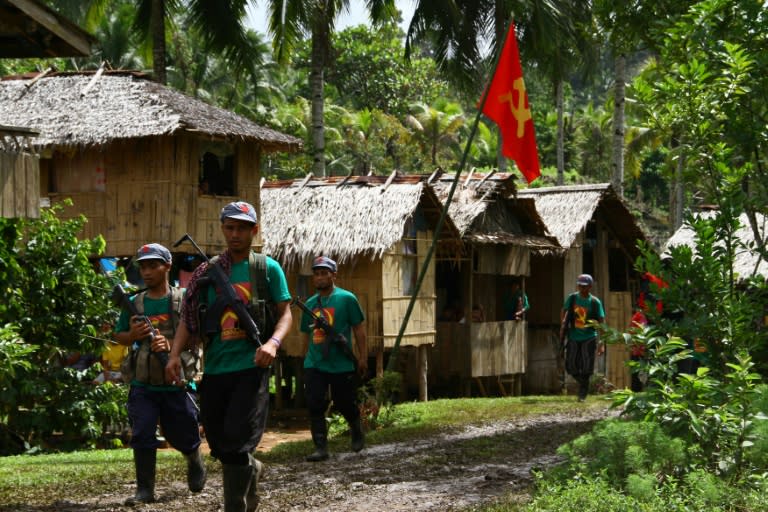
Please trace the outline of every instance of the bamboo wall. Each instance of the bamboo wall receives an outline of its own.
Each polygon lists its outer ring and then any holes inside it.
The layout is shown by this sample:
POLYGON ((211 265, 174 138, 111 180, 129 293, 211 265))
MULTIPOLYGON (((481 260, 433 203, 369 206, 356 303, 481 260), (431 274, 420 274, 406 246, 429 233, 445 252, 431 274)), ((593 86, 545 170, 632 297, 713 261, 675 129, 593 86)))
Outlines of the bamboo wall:
POLYGON ((525 373, 527 360, 526 321, 501 321, 499 322, 489 322, 471 323, 470 328, 471 377, 479 377, 496 376, 525 373))
POLYGON ((24 151, 5 151, 0 148, 0 216, 8 218, 39 218, 40 198, 40 180, 39 157, 24 151))
MULTIPOLYGON (((393 249, 384 254, 382 261, 382 319, 383 343, 386 348, 393 348, 411 297, 403 294, 403 265, 404 255, 403 242, 399 242, 393 249)), ((401 346, 416 346, 435 343, 436 296, 435 291, 435 272, 434 259, 431 259, 420 289, 401 342, 401 346)), ((416 271, 418 276, 432 240, 432 231, 418 232, 416 242, 417 246, 416 271)))
MULTIPOLYGON (((45 195, 50 195, 52 203, 60 203, 66 198, 72 198, 74 204, 64 210, 64 218, 84 214, 88 219, 83 236, 91 238, 101 234, 107 242, 105 256, 131 256, 139 246, 148 242, 157 242, 170 247, 182 235, 189 233, 207 254, 216 254, 225 247, 220 229, 219 212, 227 202, 241 199, 251 202, 258 210, 259 190, 259 147, 253 144, 240 144, 234 147, 236 158, 236 196, 198 196, 199 159, 206 141, 187 134, 172 136, 117 141, 102 147, 53 153, 50 164, 53 192, 41 191, 45 195)), ((186 244, 177 250, 194 254, 193 246, 186 244)))
MULTIPOLYGON (((631 388, 631 373, 626 363, 630 358, 629 346, 621 344, 611 344, 606 347, 606 379, 617 388, 631 388)), ((630 325, 633 300, 631 292, 609 292, 605 303, 607 324, 621 331, 625 331, 630 325)))

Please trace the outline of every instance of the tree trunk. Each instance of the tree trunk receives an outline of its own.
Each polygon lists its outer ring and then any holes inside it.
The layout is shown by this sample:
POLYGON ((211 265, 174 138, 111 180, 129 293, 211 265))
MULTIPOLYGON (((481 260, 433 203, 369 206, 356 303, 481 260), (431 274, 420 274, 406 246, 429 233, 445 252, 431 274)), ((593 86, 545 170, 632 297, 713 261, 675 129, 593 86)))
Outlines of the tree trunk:
POLYGON ((673 194, 672 207, 670 210, 672 215, 672 231, 673 233, 682 226, 683 221, 684 191, 683 177, 684 157, 680 154, 675 171, 675 178, 673 194))
POLYGON ((558 78, 556 85, 556 98, 557 120, 557 139, 556 148, 557 170, 557 185, 560 186, 564 185, 564 93, 563 80, 558 78))
POLYGON ((613 128, 612 155, 612 175, 611 182, 615 190, 619 197, 623 197, 624 166, 624 138, 625 134, 624 121, 625 93, 625 56, 622 54, 615 57, 615 75, 614 98, 613 128))
MULTIPOLYGON (((326 177, 325 158, 324 151, 325 147, 324 140, 324 81, 325 49, 329 43, 327 31, 321 22, 316 22, 312 37, 312 57, 310 77, 311 104, 313 156, 313 174, 318 177, 326 177)), ((325 13, 317 12, 318 18, 325 13)))
POLYGON ((155 80, 159 83, 165 85, 167 81, 165 65, 166 65, 165 19, 165 0, 152 0, 151 7, 150 31, 152 39, 153 69, 155 80))

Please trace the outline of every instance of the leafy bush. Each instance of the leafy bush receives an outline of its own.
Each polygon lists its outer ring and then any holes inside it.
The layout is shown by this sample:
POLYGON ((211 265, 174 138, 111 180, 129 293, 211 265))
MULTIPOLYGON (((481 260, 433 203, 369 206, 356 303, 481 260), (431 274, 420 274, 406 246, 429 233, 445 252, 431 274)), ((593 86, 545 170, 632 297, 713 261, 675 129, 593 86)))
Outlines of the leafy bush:
POLYGON ((4 299, 0 304, 0 325, 5 325, 0 352, 0 429, 7 434, 0 441, 0 452, 7 453, 43 446, 54 438, 78 443, 93 444, 101 434, 105 424, 125 421, 123 407, 125 390, 115 386, 92 387, 90 381, 99 369, 98 364, 87 372, 79 372, 65 366, 67 356, 74 353, 99 355, 104 349, 104 328, 115 319, 108 302, 110 283, 107 277, 96 272, 90 259, 102 253, 106 245, 101 237, 88 241, 78 239, 85 217, 62 221, 57 216, 61 206, 42 210, 40 219, 0 219, 0 292, 4 299), (9 331, 15 340, 8 341, 9 331))
MULTIPOLYGON (((680 474, 687 463, 687 448, 684 441, 670 437, 657 423, 610 419, 598 423, 592 431, 559 448, 557 453, 566 459, 565 463, 552 472, 551 476, 557 480, 567 480, 578 475, 601 475, 619 489, 625 489, 630 475, 673 475, 680 474)), ((635 477, 632 485, 638 489, 641 482, 635 477)))

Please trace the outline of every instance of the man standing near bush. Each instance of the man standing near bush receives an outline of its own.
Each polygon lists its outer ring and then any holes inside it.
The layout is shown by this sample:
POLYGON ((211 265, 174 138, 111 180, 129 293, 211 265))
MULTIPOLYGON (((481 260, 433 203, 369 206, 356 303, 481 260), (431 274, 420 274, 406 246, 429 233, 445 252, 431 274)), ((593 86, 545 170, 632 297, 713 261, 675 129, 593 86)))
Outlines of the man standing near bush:
POLYGON ((131 382, 127 406, 131 429, 131 446, 133 450, 137 484, 135 496, 126 500, 126 504, 155 502, 154 493, 157 449, 160 443, 156 436, 158 420, 166 440, 187 458, 187 478, 190 491, 199 493, 205 485, 206 473, 199 447, 201 443, 197 407, 189 393, 165 380, 164 366, 157 354, 167 354, 179 323, 180 312, 183 290, 170 286, 168 279, 171 267, 171 253, 166 247, 152 242, 139 248, 136 261, 147 289, 131 297, 138 313, 147 317, 155 330, 154 335, 148 323, 140 315, 130 318, 126 309, 122 310, 113 336, 122 346, 133 346, 123 366, 125 379, 131 382))
POLYGON ((594 279, 588 274, 580 274, 577 279, 577 291, 566 297, 561 314, 561 335, 567 335, 566 350, 566 371, 579 383, 578 400, 584 401, 588 393, 591 376, 594 370, 596 348, 598 356, 604 352, 604 345, 598 341, 598 334, 594 322, 600 323, 604 321, 605 314, 601 300, 590 294, 594 279))
POLYGON ((290 295, 282 268, 276 260, 251 251, 253 239, 258 232, 257 213, 248 202, 232 202, 223 207, 220 215, 221 227, 227 248, 221 255, 199 266, 190 278, 184 303, 182 321, 175 338, 166 371, 168 379, 179 380, 179 354, 185 345, 196 342, 198 335, 205 335, 204 370, 200 391, 202 421, 212 456, 222 462, 225 512, 255 511, 258 505, 257 485, 263 465, 251 455, 261 440, 267 422, 269 399, 269 367, 276 355, 281 342, 292 326, 290 295), (243 323, 230 304, 217 302, 225 297, 223 286, 231 286, 237 298, 246 304, 260 332, 260 346, 249 339, 243 323), (224 284, 206 283, 211 265, 219 266, 229 280, 224 284), (268 315, 267 304, 275 307, 274 318, 268 315), (216 326, 216 332, 208 332, 207 326, 216 326))
POLYGON ((304 363, 306 400, 310 416, 310 425, 315 451, 306 457, 307 461, 316 462, 328 459, 327 440, 327 428, 325 416, 327 405, 326 394, 329 387, 334 406, 344 417, 350 426, 352 451, 358 452, 364 448, 364 437, 357 400, 358 381, 355 372, 363 378, 367 372, 367 340, 362 309, 354 293, 335 286, 337 263, 326 256, 319 256, 312 261, 313 281, 317 293, 307 300, 307 307, 317 315, 321 315, 345 340, 331 340, 323 330, 317 327, 309 314, 303 313, 300 326, 305 356, 304 363), (359 360, 356 369, 350 340, 353 331, 357 345, 359 360))

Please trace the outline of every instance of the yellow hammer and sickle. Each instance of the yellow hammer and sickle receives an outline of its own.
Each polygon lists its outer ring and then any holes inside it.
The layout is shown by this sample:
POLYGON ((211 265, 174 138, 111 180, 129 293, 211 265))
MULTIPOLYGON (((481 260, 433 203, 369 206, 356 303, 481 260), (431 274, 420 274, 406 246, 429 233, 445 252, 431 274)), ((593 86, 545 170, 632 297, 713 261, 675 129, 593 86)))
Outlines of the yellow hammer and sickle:
POLYGON ((513 83, 513 89, 518 91, 518 104, 514 106, 514 97, 512 91, 509 91, 498 98, 501 103, 508 102, 511 112, 517 121, 517 137, 522 138, 525 132, 525 122, 532 118, 530 111, 530 109, 525 107, 525 92, 526 92, 523 78, 517 78, 513 83))

